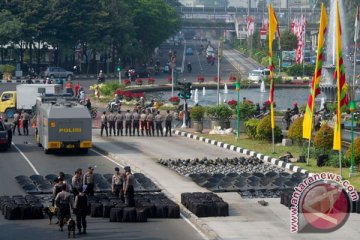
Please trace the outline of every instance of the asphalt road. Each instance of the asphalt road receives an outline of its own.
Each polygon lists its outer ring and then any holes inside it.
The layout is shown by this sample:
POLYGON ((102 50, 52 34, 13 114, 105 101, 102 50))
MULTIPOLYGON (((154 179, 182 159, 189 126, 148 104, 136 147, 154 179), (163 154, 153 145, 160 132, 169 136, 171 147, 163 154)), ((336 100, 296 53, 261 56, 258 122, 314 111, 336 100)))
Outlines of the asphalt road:
MULTIPOLYGON (((33 131, 29 137, 19 136, 15 136, 13 139, 14 144, 11 149, 6 152, 0 152, 0 191, 0 195, 8 195, 25 194, 16 182, 15 176, 20 175, 25 175, 29 176, 38 173, 45 175, 52 173, 56 174, 60 171, 71 174, 76 169, 80 167, 85 169, 89 166, 95 166, 95 172, 104 174, 112 172, 116 164, 103 156, 91 151, 87 155, 67 154, 53 154, 45 155, 40 147, 35 146, 33 131)), ((151 219, 146 223, 110 223, 108 219, 94 218, 88 217, 88 234, 86 239, 167 239, 202 239, 201 235, 183 219, 151 219)), ((0 239, 8 240, 23 239, 64 239, 65 233, 58 231, 58 227, 54 225, 49 226, 46 219, 38 220, 29 220, 9 221, 0 216, 0 239)))

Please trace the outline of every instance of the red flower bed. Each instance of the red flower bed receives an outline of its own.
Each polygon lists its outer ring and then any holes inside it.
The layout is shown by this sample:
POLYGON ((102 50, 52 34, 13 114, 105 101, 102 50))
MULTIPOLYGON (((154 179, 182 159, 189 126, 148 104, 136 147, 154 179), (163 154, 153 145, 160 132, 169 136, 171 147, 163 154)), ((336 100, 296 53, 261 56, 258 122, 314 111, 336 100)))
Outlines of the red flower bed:
MULTIPOLYGON (((266 108, 270 108, 270 101, 268 100, 263 103, 263 104, 266 108)), ((274 100, 273 104, 274 108, 276 107, 276 103, 274 100)))
MULTIPOLYGON (((218 77, 216 76, 212 79, 216 82, 218 81, 218 77)), ((221 82, 221 78, 220 76, 220 80, 221 82)))
POLYGON ((167 77, 168 83, 170 83, 171 85, 172 81, 172 77, 170 76, 167 77))
POLYGON ((229 76, 229 82, 236 82, 237 80, 235 76, 229 76))
POLYGON ((200 75, 198 76, 197 77, 197 81, 200 83, 204 82, 205 79, 204 76, 200 75))
POLYGON ((230 100, 227 102, 230 107, 230 108, 235 109, 238 103, 236 100, 230 100))
POLYGON ((180 100, 181 99, 177 96, 173 96, 169 98, 169 101, 172 102, 179 102, 180 100))
POLYGON ((141 78, 138 78, 135 80, 135 84, 138 85, 142 85, 143 82, 141 78))
POLYGON ((131 84, 131 83, 130 79, 126 79, 122 82, 125 83, 123 84, 127 86, 131 84))
POLYGON ((155 79, 153 78, 148 78, 148 84, 151 85, 155 83, 155 79))
POLYGON ((133 93, 128 91, 118 90, 114 92, 119 96, 121 97, 119 98, 123 98, 129 101, 133 99, 139 99, 140 97, 144 97, 144 93, 133 93))

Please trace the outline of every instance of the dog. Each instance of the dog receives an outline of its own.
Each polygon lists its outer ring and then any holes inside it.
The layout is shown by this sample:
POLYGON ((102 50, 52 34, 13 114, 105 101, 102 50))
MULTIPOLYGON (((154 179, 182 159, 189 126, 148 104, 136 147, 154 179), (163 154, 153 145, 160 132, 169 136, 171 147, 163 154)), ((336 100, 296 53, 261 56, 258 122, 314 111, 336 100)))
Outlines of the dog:
POLYGON ((75 238, 75 234, 76 226, 75 221, 71 218, 70 218, 67 223, 68 223, 68 238, 70 238, 72 232, 73 238, 75 238))
POLYGON ((44 213, 48 216, 49 220, 49 223, 47 224, 51 225, 52 223, 52 217, 57 215, 57 208, 52 206, 49 206, 44 208, 44 213))

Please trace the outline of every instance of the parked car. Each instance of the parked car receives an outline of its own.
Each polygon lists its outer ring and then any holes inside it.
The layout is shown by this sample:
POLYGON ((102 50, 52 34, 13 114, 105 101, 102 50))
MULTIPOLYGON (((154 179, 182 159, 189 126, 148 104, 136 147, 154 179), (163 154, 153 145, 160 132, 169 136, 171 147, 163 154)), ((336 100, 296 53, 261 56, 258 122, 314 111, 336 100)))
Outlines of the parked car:
POLYGON ((248 80, 253 81, 257 83, 259 83, 263 80, 264 80, 269 77, 270 73, 270 70, 268 69, 264 69, 260 70, 252 70, 250 73, 249 71, 248 80))
POLYGON ((187 48, 186 51, 186 55, 193 55, 193 49, 191 48, 187 48))
POLYGON ((10 127, 4 123, 2 119, 0 119, 0 149, 4 150, 8 149, 11 145, 12 139, 12 131, 10 127))
POLYGON ((44 77, 55 78, 65 78, 68 80, 72 80, 74 75, 73 72, 69 71, 66 70, 60 67, 47 67, 45 71, 40 74, 40 76, 44 78, 44 77))

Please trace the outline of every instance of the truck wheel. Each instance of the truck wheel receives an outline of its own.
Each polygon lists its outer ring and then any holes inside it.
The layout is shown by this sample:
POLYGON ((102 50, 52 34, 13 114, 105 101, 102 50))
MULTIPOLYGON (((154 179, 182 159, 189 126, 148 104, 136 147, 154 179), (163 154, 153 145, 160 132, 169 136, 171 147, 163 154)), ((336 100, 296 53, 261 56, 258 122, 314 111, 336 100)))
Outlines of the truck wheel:
POLYGON ((88 154, 88 150, 90 149, 85 148, 87 149, 81 149, 80 152, 82 154, 88 154))
POLYGON ((50 152, 50 150, 49 149, 45 149, 44 147, 44 152, 45 154, 49 154, 50 152))
POLYGON ((38 147, 41 147, 42 145, 40 142, 40 138, 38 134, 37 129, 35 135, 35 136, 38 147))
POLYGON ((54 79, 56 77, 54 75, 50 75, 49 77, 50 79, 54 79))
POLYGON ((8 108, 5 112, 6 117, 9 118, 13 118, 15 111, 15 109, 11 108, 9 110, 8 108))

